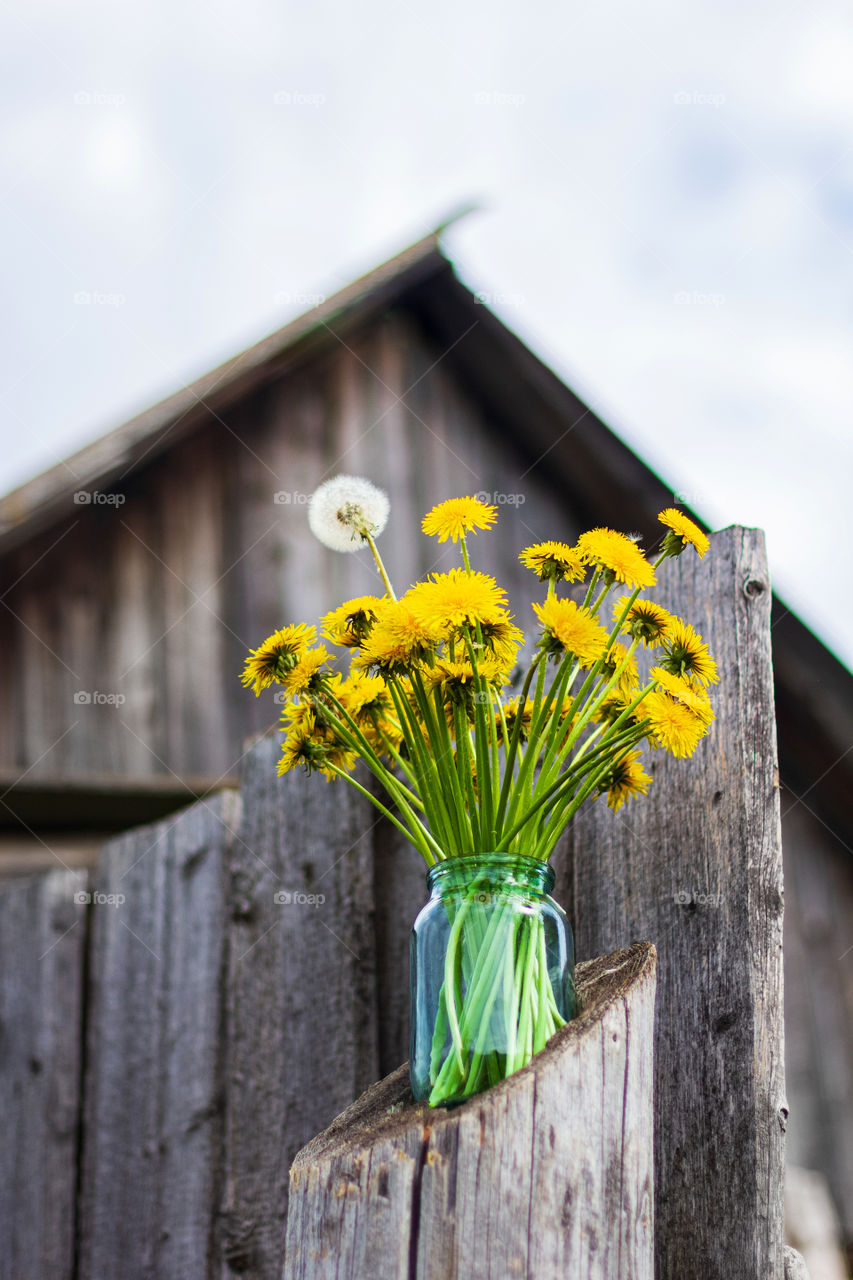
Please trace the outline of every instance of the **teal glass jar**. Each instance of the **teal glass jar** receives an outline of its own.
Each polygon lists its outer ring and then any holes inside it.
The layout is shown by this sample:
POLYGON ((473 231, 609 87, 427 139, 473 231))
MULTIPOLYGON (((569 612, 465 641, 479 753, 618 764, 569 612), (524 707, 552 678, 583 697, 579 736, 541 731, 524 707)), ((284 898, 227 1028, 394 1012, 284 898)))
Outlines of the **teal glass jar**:
POLYGON ((550 895, 555 875, 549 864, 519 854, 491 853, 446 859, 429 870, 427 880, 430 897, 413 925, 410 948, 411 1007, 410 1074, 414 1097, 434 1105, 458 1103, 518 1071, 575 1012, 573 935, 565 913, 550 895))

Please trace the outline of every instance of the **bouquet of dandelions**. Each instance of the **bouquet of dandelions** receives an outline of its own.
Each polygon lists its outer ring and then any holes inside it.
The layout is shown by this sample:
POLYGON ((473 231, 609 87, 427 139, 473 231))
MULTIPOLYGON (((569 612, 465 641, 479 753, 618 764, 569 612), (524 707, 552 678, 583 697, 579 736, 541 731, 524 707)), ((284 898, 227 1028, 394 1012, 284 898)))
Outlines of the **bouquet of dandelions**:
MULTIPOLYGON (((461 565, 418 582, 397 599, 375 542, 388 517, 388 498, 367 480, 341 476, 322 484, 310 500, 309 523, 320 541, 341 552, 370 547, 385 593, 348 600, 322 618, 322 636, 352 655, 348 673, 340 672, 311 625, 284 626, 249 655, 242 680, 256 692, 281 684, 289 698, 283 718, 284 741, 279 775, 298 767, 352 785, 412 842, 430 868, 448 859, 499 851, 545 862, 579 806, 604 794, 612 810, 648 790, 651 780, 641 764, 640 745, 689 757, 714 718, 706 687, 718 679, 715 662, 692 626, 640 594, 654 585, 657 566, 691 546, 702 556, 709 543, 697 526, 674 508, 660 514, 666 534, 652 564, 631 537, 603 527, 582 534, 573 546, 551 540, 525 548, 519 558, 545 586, 543 599, 532 604, 538 624, 532 656, 523 671, 516 665, 524 640, 498 582, 470 565, 468 537, 495 524, 497 509, 471 496, 441 502, 423 519, 423 533, 459 544, 461 565), (360 760, 375 777, 385 797, 373 793, 352 772, 360 760), (579 584, 571 600, 567 584, 579 584)), ((460 920, 451 929, 429 1077, 431 1105, 458 1099, 523 1066, 565 1020, 555 1002, 534 915, 525 929, 483 926, 475 956, 460 939, 460 920), (500 998, 513 1048, 484 1077, 481 1029, 508 964, 512 981, 500 998)))

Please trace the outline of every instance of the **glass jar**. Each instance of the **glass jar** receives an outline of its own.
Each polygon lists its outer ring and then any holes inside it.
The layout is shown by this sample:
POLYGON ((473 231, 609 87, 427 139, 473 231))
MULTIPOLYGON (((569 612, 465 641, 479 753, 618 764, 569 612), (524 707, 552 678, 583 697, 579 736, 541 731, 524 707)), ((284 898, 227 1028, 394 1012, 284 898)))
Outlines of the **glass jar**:
POLYGON ((415 1098, 435 1105, 461 1102, 522 1068, 575 1012, 573 934, 564 912, 550 896, 555 874, 548 863, 518 854, 490 853, 446 859, 429 870, 426 880, 431 897, 414 922, 410 947, 411 1007, 410 1077, 415 1098))

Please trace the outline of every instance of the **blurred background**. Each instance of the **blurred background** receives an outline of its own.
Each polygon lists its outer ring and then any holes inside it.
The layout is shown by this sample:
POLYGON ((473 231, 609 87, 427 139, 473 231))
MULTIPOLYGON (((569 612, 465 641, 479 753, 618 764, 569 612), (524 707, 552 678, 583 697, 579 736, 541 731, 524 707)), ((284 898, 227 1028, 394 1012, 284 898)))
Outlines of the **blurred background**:
MULTIPOLYGON (((236 784, 248 734, 269 728, 276 708, 253 700, 236 681, 247 648, 289 619, 311 621, 343 596, 376 586, 368 561, 325 554, 307 535, 304 504, 315 485, 336 470, 363 472, 389 489, 393 518, 383 546, 398 582, 439 565, 414 537, 423 511, 451 493, 481 492, 502 511, 480 566, 501 574, 516 604, 531 599, 515 554, 524 543, 606 522, 653 537, 659 507, 679 502, 715 529, 734 523, 765 528, 774 591, 773 634, 785 857, 789 1235, 809 1256, 812 1280, 842 1276, 839 1241, 853 1249, 853 720, 853 593, 849 592, 853 463, 853 9, 836 3, 603 3, 593 6, 483 4, 283 6, 260 0, 189 7, 9 0, 0 15, 0 233, 5 325, 0 361, 0 533, 0 877, 11 881, 40 868, 89 869, 105 838, 236 784)), ((387 1052, 392 1067, 405 1052, 403 1023, 387 1052)))
POLYGON ((572 9, 545 2, 522 20, 516 5, 438 2, 419 12, 380 2, 364 7, 215 3, 196 7, 10 0, 3 8, 0 209, 7 326, 0 362, 0 489, 10 488, 312 305, 406 244, 462 202, 477 200, 483 211, 452 229, 445 242, 461 276, 716 528, 734 521, 766 528, 775 586, 840 656, 853 657, 853 596, 839 589, 839 556, 851 541, 853 366, 850 338, 853 231, 853 12, 841 3, 605 4, 572 9))

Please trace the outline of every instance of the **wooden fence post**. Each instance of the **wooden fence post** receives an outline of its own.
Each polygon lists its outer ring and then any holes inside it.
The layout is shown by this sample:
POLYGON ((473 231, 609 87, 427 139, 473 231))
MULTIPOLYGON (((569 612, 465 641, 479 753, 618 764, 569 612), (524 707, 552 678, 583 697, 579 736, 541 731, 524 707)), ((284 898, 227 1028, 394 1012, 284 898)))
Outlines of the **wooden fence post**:
POLYGON ((226 1087, 225 1200, 222 1222, 223 1280, 237 1274, 247 1280, 278 1280, 282 1267, 289 1167, 297 1150, 379 1075, 373 895, 372 836, 377 817, 369 803, 343 784, 329 784, 321 775, 275 777, 280 745, 277 736, 260 739, 246 756, 242 791, 244 821, 232 853, 226 1031, 228 1054, 226 1087))
POLYGON ((198 803, 167 821, 133 831, 104 845, 97 872, 92 915, 80 1231, 79 1279, 170 1280, 209 1276, 214 1260, 216 1211, 221 1197, 223 1117, 223 1046, 221 1021, 228 855, 239 813, 239 796, 226 792, 198 803))
POLYGON ((4 1280, 72 1280, 76 1234, 74 1228, 82 1033, 83 978, 87 906, 74 898, 87 892, 86 873, 58 870, 0 892, 0 1096, 3 1100, 3 1132, 0 1147, 0 1277, 4 1280))
POLYGON ((720 683, 713 688, 718 720, 689 763, 654 753, 654 783, 649 796, 615 815, 600 802, 579 812, 559 857, 557 890, 574 920, 578 956, 597 955, 642 936, 654 942, 660 955, 656 1024, 656 1220, 658 1280, 783 1280, 784 1096, 782 962, 782 870, 770 640, 770 589, 762 532, 733 528, 712 536, 710 554, 701 562, 690 554, 663 564, 653 598, 689 619, 707 640, 719 663, 720 683))
POLYGON ((433 1109, 413 1102, 405 1066, 370 1089, 297 1155, 292 1170, 284 1280, 454 1280, 522 1276, 529 1280, 548 1280, 565 1275, 577 1280, 653 1280, 652 1041, 656 954, 649 944, 637 943, 629 949, 578 967, 577 979, 582 1011, 531 1064, 496 1087, 458 1107, 433 1109))

